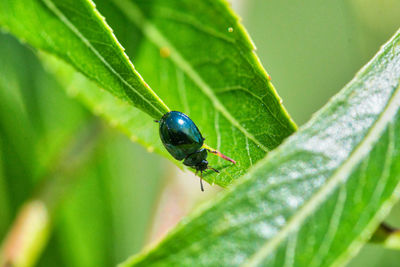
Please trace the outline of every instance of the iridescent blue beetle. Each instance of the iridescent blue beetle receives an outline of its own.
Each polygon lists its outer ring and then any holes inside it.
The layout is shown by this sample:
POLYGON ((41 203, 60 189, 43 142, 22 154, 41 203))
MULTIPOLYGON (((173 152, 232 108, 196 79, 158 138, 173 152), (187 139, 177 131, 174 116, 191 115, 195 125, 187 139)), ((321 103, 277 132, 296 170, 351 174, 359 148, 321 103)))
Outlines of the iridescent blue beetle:
POLYGON ((206 159, 209 152, 217 155, 235 164, 236 162, 218 151, 210 148, 204 144, 205 137, 203 138, 199 130, 192 120, 188 116, 181 112, 175 111, 171 111, 163 115, 163 116, 160 120, 154 121, 159 123, 159 132, 162 143, 171 155, 176 159, 180 161, 183 160, 183 164, 196 170, 196 175, 199 170, 200 172, 200 180, 201 190, 204 191, 202 181, 202 175, 203 171, 210 169, 218 173, 219 171, 209 166, 206 159))

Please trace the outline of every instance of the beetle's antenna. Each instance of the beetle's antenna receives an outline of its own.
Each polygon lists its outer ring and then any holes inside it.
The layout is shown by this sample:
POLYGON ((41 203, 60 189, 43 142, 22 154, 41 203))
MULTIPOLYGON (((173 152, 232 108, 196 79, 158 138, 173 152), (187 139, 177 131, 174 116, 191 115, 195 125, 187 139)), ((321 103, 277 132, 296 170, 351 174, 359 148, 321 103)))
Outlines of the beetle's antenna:
POLYGON ((203 178, 202 180, 202 175, 203 171, 201 171, 200 177, 200 181, 201 191, 204 192, 203 183, 202 182, 203 178))
POLYGON ((159 123, 159 120, 154 120, 154 122, 159 123))
POLYGON ((209 166, 208 165, 207 169, 210 169, 216 172, 217 173, 221 172, 220 171, 216 169, 209 166))
POLYGON ((209 152, 214 154, 224 159, 233 163, 234 164, 236 164, 236 161, 224 155, 220 152, 210 147, 205 144, 203 144, 203 147, 209 151, 209 152))

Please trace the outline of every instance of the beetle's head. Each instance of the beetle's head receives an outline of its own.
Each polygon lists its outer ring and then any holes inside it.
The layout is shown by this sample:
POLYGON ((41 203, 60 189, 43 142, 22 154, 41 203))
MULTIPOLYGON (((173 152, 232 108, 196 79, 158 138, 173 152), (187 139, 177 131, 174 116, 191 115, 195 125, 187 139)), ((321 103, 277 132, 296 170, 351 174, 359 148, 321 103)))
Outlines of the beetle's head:
POLYGON ((200 171, 203 171, 207 169, 208 167, 208 161, 206 160, 202 160, 198 165, 197 163, 196 170, 200 171))

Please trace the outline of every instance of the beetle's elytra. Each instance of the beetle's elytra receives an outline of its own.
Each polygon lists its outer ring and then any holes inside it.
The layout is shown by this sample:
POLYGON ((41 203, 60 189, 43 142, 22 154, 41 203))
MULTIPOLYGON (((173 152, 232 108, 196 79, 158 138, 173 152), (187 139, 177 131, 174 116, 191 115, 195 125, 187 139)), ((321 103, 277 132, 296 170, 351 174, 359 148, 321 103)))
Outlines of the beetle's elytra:
POLYGON ((159 125, 159 132, 162 143, 170 154, 177 160, 183 160, 183 164, 195 169, 196 173, 200 170, 200 178, 201 190, 204 191, 202 181, 202 174, 206 169, 210 169, 218 173, 219 171, 209 166, 206 159, 209 151, 210 152, 217 155, 235 164, 236 162, 228 157, 219 152, 204 145, 204 139, 196 125, 188 116, 181 112, 177 111, 171 111, 167 113, 158 121, 159 125))

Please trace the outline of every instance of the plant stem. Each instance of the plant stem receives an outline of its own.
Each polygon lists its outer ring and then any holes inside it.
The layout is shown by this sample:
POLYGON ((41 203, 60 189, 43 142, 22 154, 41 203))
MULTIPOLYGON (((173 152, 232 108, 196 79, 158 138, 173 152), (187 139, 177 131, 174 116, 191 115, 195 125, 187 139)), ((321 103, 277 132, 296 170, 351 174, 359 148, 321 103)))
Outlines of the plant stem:
POLYGON ((370 241, 370 242, 375 243, 382 244, 385 248, 389 249, 400 250, 400 229, 394 228, 385 223, 381 223, 380 225, 373 235, 370 241))

